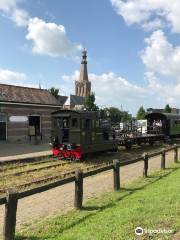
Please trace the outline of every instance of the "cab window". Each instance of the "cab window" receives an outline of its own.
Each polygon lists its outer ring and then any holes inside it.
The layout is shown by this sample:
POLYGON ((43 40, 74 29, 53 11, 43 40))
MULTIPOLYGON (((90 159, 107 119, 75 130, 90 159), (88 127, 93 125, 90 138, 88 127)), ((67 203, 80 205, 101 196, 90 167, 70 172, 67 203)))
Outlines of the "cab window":
POLYGON ((86 129, 90 129, 90 119, 86 119, 85 122, 85 127, 86 129))
POLYGON ((99 120, 96 120, 96 126, 98 129, 99 125, 99 120))
POLYGON ((78 119, 76 118, 72 118, 72 126, 73 128, 77 128, 78 126, 78 119))

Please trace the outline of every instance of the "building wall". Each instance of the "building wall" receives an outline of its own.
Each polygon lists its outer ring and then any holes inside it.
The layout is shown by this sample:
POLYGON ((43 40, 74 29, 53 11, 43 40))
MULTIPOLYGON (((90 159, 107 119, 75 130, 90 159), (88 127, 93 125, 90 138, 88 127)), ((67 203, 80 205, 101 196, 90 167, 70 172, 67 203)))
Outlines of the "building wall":
MULTIPOLYGON (((41 126, 41 130, 42 138, 43 142, 48 142, 50 139, 52 127, 51 113, 60 109, 60 107, 55 108, 45 107, 34 107, 28 106, 8 105, 1 105, 0 112, 1 114, 5 114, 6 115, 7 123, 7 141, 10 142, 29 142, 29 121, 23 122, 14 122, 10 121, 10 117, 15 116, 23 116, 28 117, 34 115, 40 116, 41 126)), ((33 141, 33 136, 32 139, 33 141)))

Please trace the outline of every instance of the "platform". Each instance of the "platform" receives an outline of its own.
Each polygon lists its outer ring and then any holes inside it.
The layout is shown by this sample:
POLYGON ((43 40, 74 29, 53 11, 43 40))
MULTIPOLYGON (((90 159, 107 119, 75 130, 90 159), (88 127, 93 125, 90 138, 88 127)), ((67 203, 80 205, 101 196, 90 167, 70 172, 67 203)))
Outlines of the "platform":
POLYGON ((51 153, 51 149, 49 145, 50 144, 41 144, 37 145, 16 143, 17 144, 12 143, 8 143, 0 142, 0 162, 6 162, 20 160, 24 159, 42 157, 49 156, 51 153))

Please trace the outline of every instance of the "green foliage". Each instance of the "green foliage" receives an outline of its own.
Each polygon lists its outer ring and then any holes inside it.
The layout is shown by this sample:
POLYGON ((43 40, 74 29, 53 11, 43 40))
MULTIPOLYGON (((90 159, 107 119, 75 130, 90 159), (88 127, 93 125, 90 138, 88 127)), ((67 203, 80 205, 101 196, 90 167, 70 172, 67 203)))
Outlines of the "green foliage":
POLYGON ((167 104, 164 109, 164 113, 171 113, 172 109, 169 105, 170 104, 167 104))
POLYGON ((123 185, 120 191, 108 193, 89 201, 85 203, 82 211, 71 211, 66 214, 43 220, 39 223, 35 222, 33 225, 24 227, 19 236, 16 237, 17 240, 28 239, 67 240, 67 239, 80 240, 90 239, 97 240, 106 240, 113 239, 122 240, 137 239, 134 233, 134 229, 139 226, 148 229, 160 229, 173 230, 172 234, 146 234, 140 239, 152 239, 156 240, 161 239, 180 239, 173 236, 178 233, 180 228, 180 201, 179 203, 180 195, 179 187, 180 167, 178 163, 169 168, 155 173, 146 178, 142 178, 139 180, 130 184, 123 185))
POLYGON ((109 107, 111 108, 106 108, 102 110, 100 110, 100 114, 101 118, 104 118, 109 117, 112 123, 114 124, 124 121, 128 121, 132 119, 132 115, 125 111, 121 111, 121 110, 115 107, 109 107))
POLYGON ((144 119, 145 118, 145 114, 146 112, 143 106, 141 106, 138 111, 136 115, 136 119, 139 120, 144 119))
POLYGON ((51 87, 48 91, 54 96, 57 98, 59 93, 59 89, 54 87, 51 87))
POLYGON ((126 111, 123 111, 122 114, 123 114, 122 117, 122 121, 124 122, 129 121, 133 119, 132 115, 126 111))
POLYGON ((97 111, 98 109, 98 107, 95 103, 95 93, 91 92, 93 93, 88 94, 85 98, 85 108, 89 111, 97 111))

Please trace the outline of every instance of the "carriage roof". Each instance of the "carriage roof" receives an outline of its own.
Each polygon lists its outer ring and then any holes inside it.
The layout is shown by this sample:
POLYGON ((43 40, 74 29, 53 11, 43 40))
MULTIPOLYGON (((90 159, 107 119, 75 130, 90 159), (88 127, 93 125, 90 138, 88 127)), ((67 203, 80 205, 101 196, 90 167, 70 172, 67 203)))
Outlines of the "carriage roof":
POLYGON ((158 117, 159 116, 163 117, 168 120, 171 119, 180 119, 180 114, 166 113, 148 113, 148 115, 147 113, 145 117, 148 118, 150 118, 154 116, 154 117, 158 117))
POLYGON ((97 112, 93 111, 77 110, 73 110, 63 109, 52 113, 52 116, 56 118, 61 117, 65 117, 78 116, 82 118, 97 118, 97 112))

